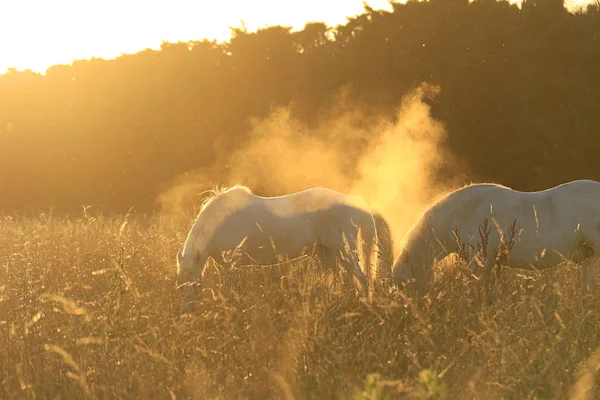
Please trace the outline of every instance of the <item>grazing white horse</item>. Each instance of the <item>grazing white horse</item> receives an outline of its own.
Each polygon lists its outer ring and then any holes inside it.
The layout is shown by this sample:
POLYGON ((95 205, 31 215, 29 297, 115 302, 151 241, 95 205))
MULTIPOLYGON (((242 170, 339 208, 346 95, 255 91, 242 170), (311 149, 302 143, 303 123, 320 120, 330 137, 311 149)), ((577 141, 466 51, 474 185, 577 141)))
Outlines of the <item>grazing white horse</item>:
POLYGON ((581 264, 582 292, 587 293, 596 286, 596 273, 595 268, 600 252, 600 182, 589 180, 577 180, 542 191, 532 192, 521 192, 496 184, 473 184, 454 191, 435 202, 421 217, 404 238, 403 250, 394 263, 393 276, 397 283, 405 282, 409 288, 416 289, 422 294, 428 289, 433 277, 432 270, 435 263, 450 253, 458 252, 457 235, 460 243, 466 243, 463 253, 475 258, 477 244, 481 237, 482 221, 487 218, 489 229, 485 259, 471 259, 471 268, 487 274, 497 261, 502 265, 517 268, 542 270, 554 267, 567 259, 581 264))
POLYGON ((263 197, 252 194, 248 188, 238 185, 227 189, 213 190, 211 196, 205 201, 181 251, 177 255, 178 277, 177 282, 184 297, 191 300, 198 295, 199 284, 202 280, 204 266, 209 257, 225 266, 233 260, 225 253, 233 251, 239 264, 269 265, 309 254, 317 246, 322 249, 329 265, 335 265, 339 251, 346 253, 342 260, 342 266, 358 279, 364 291, 367 287, 367 278, 359 266, 357 240, 361 239, 365 269, 369 270, 376 237, 376 224, 384 219, 356 205, 357 198, 329 189, 317 187, 291 194, 277 197, 263 197))

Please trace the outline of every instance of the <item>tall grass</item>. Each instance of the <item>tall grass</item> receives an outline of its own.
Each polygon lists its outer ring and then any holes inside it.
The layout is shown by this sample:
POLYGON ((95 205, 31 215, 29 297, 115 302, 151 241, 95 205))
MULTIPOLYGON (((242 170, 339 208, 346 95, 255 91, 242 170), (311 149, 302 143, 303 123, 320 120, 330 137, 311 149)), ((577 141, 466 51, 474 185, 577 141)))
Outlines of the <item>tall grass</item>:
MULTIPOLYGON (((92 217, 87 215, 81 218, 38 217, 34 218, 0 217, 0 399, 44 398, 154 398, 177 399, 254 398, 339 399, 430 398, 567 398, 578 378, 580 393, 594 384, 596 363, 592 354, 600 342, 598 319, 600 300, 581 298, 578 269, 570 264, 544 273, 503 272, 497 295, 492 302, 483 300, 476 282, 457 263, 440 270, 430 297, 416 301, 384 283, 378 286, 370 300, 339 288, 308 259, 272 268, 241 268, 225 275, 218 267, 207 269, 206 284, 198 311, 185 314, 175 287, 175 257, 192 223, 191 219, 92 217), (578 368, 585 364, 587 374, 578 373, 578 368)), ((600 393, 594 385, 590 394, 596 398, 600 393)))

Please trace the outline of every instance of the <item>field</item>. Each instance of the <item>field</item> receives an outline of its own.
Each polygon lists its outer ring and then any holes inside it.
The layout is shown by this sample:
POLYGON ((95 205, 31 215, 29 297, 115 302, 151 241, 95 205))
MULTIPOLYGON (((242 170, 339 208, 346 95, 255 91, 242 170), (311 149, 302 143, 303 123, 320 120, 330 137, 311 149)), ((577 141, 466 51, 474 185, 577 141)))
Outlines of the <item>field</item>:
POLYGON ((600 394, 594 385, 596 349, 600 344, 598 325, 600 300, 581 297, 577 267, 568 265, 543 273, 503 272, 497 295, 492 301, 480 293, 478 284, 456 264, 440 271, 432 297, 415 302, 384 282, 376 287, 370 300, 338 288, 309 259, 274 268, 246 268, 225 274, 215 268, 208 271, 202 302, 195 313, 184 313, 175 286, 176 270, 175 259, 191 224, 191 219, 154 216, 130 218, 85 215, 79 218, 42 215, 33 217, 0 217, 0 399, 153 398, 176 399, 265 398, 415 399, 566 398, 591 388, 594 395, 600 394), (592 373, 579 372, 588 362, 592 373))

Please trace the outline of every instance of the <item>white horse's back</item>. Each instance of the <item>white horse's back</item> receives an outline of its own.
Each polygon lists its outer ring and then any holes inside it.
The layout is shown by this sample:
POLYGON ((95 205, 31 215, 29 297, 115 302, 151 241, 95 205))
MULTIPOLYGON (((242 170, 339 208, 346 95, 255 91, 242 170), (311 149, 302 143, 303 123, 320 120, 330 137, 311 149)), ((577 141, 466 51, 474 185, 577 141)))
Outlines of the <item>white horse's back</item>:
MULTIPOLYGON (((278 239, 280 252, 287 253, 287 241, 294 242, 293 248, 299 241, 304 241, 306 246, 315 237, 308 232, 325 232, 339 229, 344 224, 350 226, 351 222, 348 218, 353 219, 355 224, 359 224, 364 216, 363 211, 355 206, 356 201, 349 196, 327 188, 316 187, 283 196, 267 197, 259 196, 242 187, 236 187, 215 197, 212 201, 210 210, 204 211, 204 216, 201 226, 194 227, 190 233, 186 246, 200 247, 209 245, 208 239, 224 248, 236 247, 245 237, 257 241, 264 235, 270 235, 269 242, 278 239), (329 223, 323 223, 327 219, 329 223)), ((321 239, 328 240, 327 236, 321 239)))
MULTIPOLYGON (((516 191, 499 185, 473 185, 454 193, 443 206, 448 210, 455 209, 454 218, 447 218, 450 214, 444 213, 444 231, 452 231, 458 221, 458 231, 463 242, 468 242, 471 237, 479 234, 479 228, 483 218, 488 218, 491 227, 490 240, 495 243, 500 240, 500 231, 505 235, 514 222, 517 230, 516 243, 513 247, 506 261, 507 265, 524 268, 549 268, 561 261, 561 252, 568 252, 576 248, 576 243, 587 238, 600 240, 598 225, 600 218, 598 203, 600 199, 600 183, 594 181, 582 180, 563 184, 543 191, 531 192, 516 191), (532 262, 532 252, 538 254, 538 258, 532 262)), ((571 254, 562 254, 567 258, 571 254)))
POLYGON ((269 197, 264 197, 250 194, 255 204, 259 204, 277 215, 293 215, 302 212, 314 212, 326 209, 338 204, 351 204, 357 207, 360 201, 358 197, 349 196, 328 188, 318 187, 314 187, 298 192, 281 196, 269 197))
MULTIPOLYGON (((502 261, 503 265, 528 269, 544 269, 553 267, 565 259, 577 261, 588 259, 600 249, 600 182, 588 180, 578 180, 540 191, 532 192, 517 191, 500 185, 490 184, 475 184, 457 190, 443 197, 427 210, 405 239, 406 254, 398 258, 394 268, 402 275, 402 265, 406 265, 410 253, 415 253, 420 262, 431 262, 430 256, 435 250, 426 250, 424 245, 435 247, 439 244, 444 254, 457 250, 455 232, 460 242, 466 245, 467 250, 475 248, 481 241, 482 221, 487 220, 489 228, 488 241, 488 252, 493 253, 502 243, 507 244, 513 224, 516 229, 510 251, 502 261)), ((488 264, 494 261, 489 259, 488 264)))
MULTIPOLYGON (((349 238, 355 234, 356 228, 353 223, 359 224, 362 215, 353 208, 345 204, 335 204, 325 208, 311 207, 310 211, 288 212, 281 212, 282 208, 272 207, 266 203, 255 203, 246 206, 230 214, 215 227, 212 235, 211 242, 218 245, 221 249, 231 249, 236 247, 245 239, 243 247, 245 253, 255 262, 266 264, 283 261, 278 257, 295 258, 305 253, 307 249, 317 243, 327 247, 341 246, 340 234, 344 234, 349 238)), ((363 229, 371 235, 375 234, 372 226, 367 225, 363 229)))
MULTIPOLYGON (((313 188, 284 196, 270 197, 256 196, 244 187, 235 187, 218 193, 204 204, 188 236, 182 253, 178 255, 180 282, 192 279, 198 281, 202 280, 199 271, 209 257, 221 262, 227 262, 227 252, 237 249, 238 261, 261 265, 272 264, 302 256, 311 251, 315 245, 325 247, 334 255, 347 249, 357 250, 359 235, 365 245, 365 251, 368 255, 365 268, 370 268, 372 245, 376 240, 376 230, 374 217, 370 212, 359 205, 358 199, 327 188, 313 188), (187 271, 195 271, 186 277, 180 277, 187 271)), ((358 265, 351 263, 344 265, 363 282, 366 278, 358 265)))

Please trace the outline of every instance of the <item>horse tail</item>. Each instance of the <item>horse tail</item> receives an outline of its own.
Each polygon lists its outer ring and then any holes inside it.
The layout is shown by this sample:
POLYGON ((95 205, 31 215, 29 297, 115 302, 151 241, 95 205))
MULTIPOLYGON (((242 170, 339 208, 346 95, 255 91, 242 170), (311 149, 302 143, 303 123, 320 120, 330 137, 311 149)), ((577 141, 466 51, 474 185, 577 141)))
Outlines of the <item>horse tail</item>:
POLYGON ((392 266, 394 260, 393 249, 393 243, 391 230, 388 223, 382 215, 376 212, 373 213, 373 219, 375 224, 377 257, 376 274, 377 278, 387 279, 391 278, 392 266))

